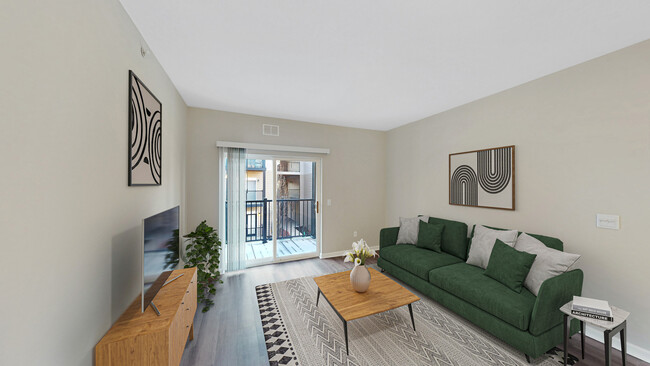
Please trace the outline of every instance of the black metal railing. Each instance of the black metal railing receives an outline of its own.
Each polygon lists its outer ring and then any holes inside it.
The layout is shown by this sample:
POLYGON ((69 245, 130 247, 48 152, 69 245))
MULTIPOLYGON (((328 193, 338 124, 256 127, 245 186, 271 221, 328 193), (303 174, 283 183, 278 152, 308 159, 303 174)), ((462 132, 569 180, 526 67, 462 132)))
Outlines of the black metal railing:
MULTIPOLYGON (((273 234, 272 229, 272 205, 276 203, 275 207, 277 210, 277 239, 284 239, 296 237, 310 237, 315 238, 316 234, 316 214, 315 207, 316 203, 315 199, 280 199, 275 201, 266 199, 260 200, 246 200, 246 242, 261 241, 265 243, 272 240, 273 234)), ((228 225, 227 208, 226 210, 226 225, 228 225)))
POLYGON ((266 199, 260 200, 246 200, 246 241, 261 241, 265 242, 272 239, 271 222, 272 222, 271 211, 271 204, 273 201, 266 199))
POLYGON ((315 206, 315 199, 279 199, 277 202, 277 238, 282 239, 296 237, 311 237, 315 238, 316 233, 315 206))

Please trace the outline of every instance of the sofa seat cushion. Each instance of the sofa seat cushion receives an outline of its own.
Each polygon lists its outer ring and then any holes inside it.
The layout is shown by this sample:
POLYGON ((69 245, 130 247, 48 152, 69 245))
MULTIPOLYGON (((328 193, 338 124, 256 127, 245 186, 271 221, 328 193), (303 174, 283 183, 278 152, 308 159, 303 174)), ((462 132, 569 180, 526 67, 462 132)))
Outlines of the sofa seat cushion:
POLYGON ((429 271, 429 282, 442 289, 525 332, 529 325, 532 311, 536 298, 531 292, 524 288, 521 293, 517 293, 495 280, 484 275, 484 269, 464 263, 459 263, 429 271))
POLYGON ((380 256, 384 259, 401 268, 427 281, 429 280, 429 272, 433 269, 457 263, 463 262, 458 258, 446 253, 440 253, 430 250, 409 245, 394 245, 380 249, 380 256))

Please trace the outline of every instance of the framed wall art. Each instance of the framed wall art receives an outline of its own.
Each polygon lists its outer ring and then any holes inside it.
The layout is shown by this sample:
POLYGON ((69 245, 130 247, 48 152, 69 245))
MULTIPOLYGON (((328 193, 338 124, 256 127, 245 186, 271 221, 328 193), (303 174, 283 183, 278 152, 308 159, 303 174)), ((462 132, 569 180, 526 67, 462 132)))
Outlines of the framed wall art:
POLYGON ((129 153, 128 186, 140 186, 161 185, 162 181, 162 104, 133 72, 129 70, 129 153))
POLYGON ((454 205, 511 210, 515 210, 515 145, 502 147, 449 154, 449 204, 454 205))

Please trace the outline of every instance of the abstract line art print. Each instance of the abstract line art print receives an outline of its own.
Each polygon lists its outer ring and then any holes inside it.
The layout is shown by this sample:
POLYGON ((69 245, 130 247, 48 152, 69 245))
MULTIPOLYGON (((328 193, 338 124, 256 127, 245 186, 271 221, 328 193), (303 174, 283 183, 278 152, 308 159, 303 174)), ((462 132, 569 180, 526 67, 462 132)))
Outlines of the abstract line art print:
POLYGON ((128 182, 129 186, 161 185, 162 181, 162 104, 133 72, 129 70, 129 167, 128 182))
POLYGON ((515 210, 515 146, 509 146, 450 154, 449 159, 449 204, 454 205, 515 210))

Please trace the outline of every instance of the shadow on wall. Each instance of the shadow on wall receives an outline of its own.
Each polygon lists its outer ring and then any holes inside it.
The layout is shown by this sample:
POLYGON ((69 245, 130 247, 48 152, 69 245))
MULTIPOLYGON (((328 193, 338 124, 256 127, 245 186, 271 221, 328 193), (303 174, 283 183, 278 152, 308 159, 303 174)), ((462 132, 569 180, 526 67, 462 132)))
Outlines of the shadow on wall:
POLYGON ((141 263, 142 259, 141 236, 141 227, 137 226, 112 237, 111 263, 111 324, 115 322, 126 309, 141 292, 141 263))

